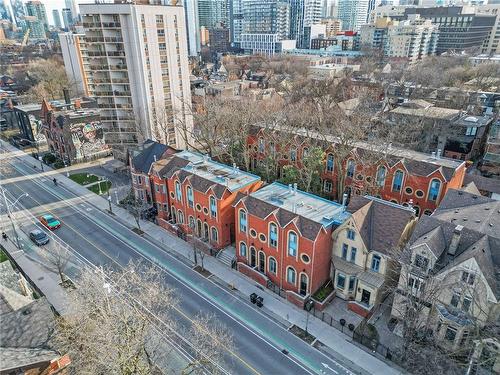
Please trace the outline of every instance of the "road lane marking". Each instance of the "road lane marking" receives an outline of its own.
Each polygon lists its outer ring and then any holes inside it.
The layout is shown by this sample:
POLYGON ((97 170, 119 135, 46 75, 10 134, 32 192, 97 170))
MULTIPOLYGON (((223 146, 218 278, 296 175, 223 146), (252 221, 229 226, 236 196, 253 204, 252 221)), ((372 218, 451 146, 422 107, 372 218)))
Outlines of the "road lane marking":
MULTIPOLYGON (((101 223, 102 229, 113 237, 125 244, 129 248, 138 255, 146 260, 151 261, 168 273, 180 283, 193 292, 227 316, 239 324, 260 339, 266 342, 277 351, 281 352, 281 348, 278 347, 273 343, 263 338, 268 336, 268 332, 262 332, 258 327, 254 327, 256 330, 261 332, 261 337, 247 327, 245 324, 242 324, 240 314, 235 314, 232 309, 226 306, 219 301, 218 298, 211 298, 221 304, 226 308, 222 309, 204 296, 199 293, 185 282, 184 277, 166 266, 160 261, 146 251, 145 252, 149 255, 145 256, 141 245, 136 244, 134 245, 143 251, 138 251, 127 242, 119 238, 124 236, 119 233, 115 234, 110 232, 111 228, 106 229, 104 228, 109 226, 105 223, 101 223), (223 310, 228 310, 232 312, 233 316, 225 311, 223 310)), ((175 258, 174 256, 146 238, 139 238, 144 240, 157 249, 163 254, 171 258, 175 258)), ((51 194, 63 200, 70 199, 74 199, 63 197, 60 193, 40 184, 39 182, 35 182, 51 194)), ((330 358, 318 350, 317 353, 323 356, 334 364, 348 373, 353 374, 334 359, 330 358)), ((291 361, 299 366, 307 372, 310 372, 304 366, 293 358, 289 357, 291 361)), ((277 324, 268 317, 262 314, 258 311, 253 311, 261 315, 282 329, 277 324)), ((118 221, 108 218, 129 231, 130 229, 118 221)), ((78 196, 68 189, 64 189, 67 191, 82 201, 83 201, 83 197, 78 196)), ((93 246, 103 252, 98 246, 83 238, 93 246)), ((84 212, 81 212, 86 219, 92 222, 92 218, 87 218, 84 212)), ((303 356, 299 353, 292 353, 300 358, 303 356)), ((214 285, 223 291, 226 291, 215 283, 214 285)), ((179 265, 190 268, 181 262, 180 261, 179 265)), ((312 366, 311 370, 316 371, 320 369, 313 369, 317 366, 312 366)), ((203 289, 206 294, 210 296, 212 294, 203 289)), ((235 356, 245 363, 246 362, 237 355, 235 356)), ((313 364, 303 358, 301 359, 312 365, 313 364)), ((80 211, 77 207, 70 207, 73 209, 80 211)), ((107 254, 103 253, 108 258, 112 260, 107 254)), ((99 214, 104 214, 98 209, 99 214)), ((274 341, 280 341, 276 339, 270 339, 274 341)), ((253 325, 247 321, 246 324, 253 325)), ((19 170, 21 168, 15 168, 19 170)))
MULTIPOLYGON (((118 265, 120 268, 124 268, 121 264, 117 262, 111 257, 99 246, 81 235, 73 226, 65 222, 63 226, 70 228, 71 231, 75 233, 85 241, 98 250, 107 258, 118 265)), ((128 243, 122 240, 103 228, 102 229, 106 232, 118 240, 123 243, 141 257, 153 263, 157 267, 162 263, 155 259, 153 260, 149 259, 129 245, 128 243)), ((236 358, 253 372, 258 375, 262 374, 232 350, 226 348, 227 352, 236 358)), ((195 321, 177 307, 173 306, 174 310, 190 322, 192 323, 195 321)), ((187 285, 174 276, 163 267, 161 264, 159 268, 168 273, 181 284, 187 287, 187 285)), ((30 194, 29 198, 40 206, 43 205, 30 194)), ((12 184, 22 191, 22 188, 14 182, 9 182, 12 184)), ((187 288, 196 294, 201 297, 193 288, 187 288)), ((88 221, 93 221, 84 214, 83 215, 88 221)), ((71 208, 80 211, 75 207, 68 206, 67 208, 71 208)), ((53 215, 57 216, 53 211, 47 211, 53 215)), ((60 195, 51 192, 54 196, 60 195)), ((43 190, 47 190, 46 188, 42 186, 43 190)), ((220 308, 216 308, 220 311, 223 312, 220 308)), ((204 298, 207 302, 210 302, 204 298)))

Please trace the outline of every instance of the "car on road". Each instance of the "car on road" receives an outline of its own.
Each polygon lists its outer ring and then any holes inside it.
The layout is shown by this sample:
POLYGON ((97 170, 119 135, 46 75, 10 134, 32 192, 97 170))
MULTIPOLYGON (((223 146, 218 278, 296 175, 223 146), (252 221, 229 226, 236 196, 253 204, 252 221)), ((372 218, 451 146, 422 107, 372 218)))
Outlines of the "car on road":
POLYGON ((32 242, 39 246, 46 245, 49 241, 49 237, 46 233, 39 229, 35 229, 35 230, 30 231, 29 236, 32 242))
POLYGON ((53 215, 48 214, 41 216, 39 219, 42 224, 50 230, 54 230, 60 227, 61 226, 61 222, 56 218, 53 215))

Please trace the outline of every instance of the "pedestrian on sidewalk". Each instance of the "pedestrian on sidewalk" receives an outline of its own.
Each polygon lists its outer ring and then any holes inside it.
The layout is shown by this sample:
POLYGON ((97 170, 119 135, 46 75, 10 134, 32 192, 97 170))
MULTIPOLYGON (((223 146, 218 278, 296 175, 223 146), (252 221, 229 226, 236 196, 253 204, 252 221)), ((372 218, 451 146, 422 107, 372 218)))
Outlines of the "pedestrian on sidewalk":
POLYGON ((8 238, 7 234, 4 232, 2 232, 2 238, 6 241, 8 238))

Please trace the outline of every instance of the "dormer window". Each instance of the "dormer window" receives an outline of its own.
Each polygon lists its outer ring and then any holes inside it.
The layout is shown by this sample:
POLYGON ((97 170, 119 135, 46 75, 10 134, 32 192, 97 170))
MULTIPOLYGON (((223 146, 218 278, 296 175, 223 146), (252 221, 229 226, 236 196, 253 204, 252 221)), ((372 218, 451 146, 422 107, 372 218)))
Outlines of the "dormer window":
POLYGON ((416 267, 420 268, 425 271, 429 270, 428 269, 429 263, 429 259, 419 254, 418 253, 415 257, 415 261, 414 263, 416 267))
POLYGON ((354 240, 355 238, 355 233, 352 229, 348 229, 347 232, 347 238, 351 240, 354 240))

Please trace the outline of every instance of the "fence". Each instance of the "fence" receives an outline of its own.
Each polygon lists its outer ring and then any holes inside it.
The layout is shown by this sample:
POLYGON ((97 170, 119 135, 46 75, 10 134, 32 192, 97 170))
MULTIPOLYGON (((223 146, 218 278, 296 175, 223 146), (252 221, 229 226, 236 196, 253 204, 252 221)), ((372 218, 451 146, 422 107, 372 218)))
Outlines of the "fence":
POLYGON ((400 354, 392 350, 388 347, 380 343, 377 339, 361 334, 358 332, 353 332, 353 340, 364 346, 377 353, 383 357, 397 364, 401 365, 400 354))
POLYGON ((354 325, 351 325, 346 322, 343 326, 340 321, 341 320, 336 320, 333 316, 326 312, 317 310, 313 308, 310 313, 314 315, 317 318, 330 325, 330 326, 335 328, 348 336, 352 338, 353 337, 354 325))

